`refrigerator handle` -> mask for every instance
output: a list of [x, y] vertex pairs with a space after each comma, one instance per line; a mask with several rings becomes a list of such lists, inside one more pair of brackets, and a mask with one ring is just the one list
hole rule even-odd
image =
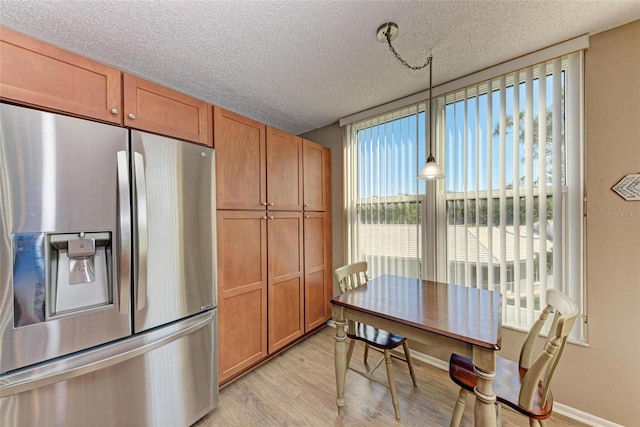
[[146, 302], [147, 276], [147, 256], [148, 244], [147, 221], [147, 201], [146, 184], [144, 166], [144, 159], [142, 154], [135, 152], [134, 157], [135, 188], [137, 212], [136, 216], [137, 226], [137, 279], [137, 289], [136, 306], [137, 310], [141, 310], [145, 308]]
[[129, 309], [131, 278], [131, 265], [129, 261], [131, 258], [131, 214], [128, 163], [126, 151], [117, 151], [117, 160], [118, 193], [119, 239], [119, 267], [118, 265], [120, 279], [119, 296], [119, 309], [120, 313], [128, 313]]

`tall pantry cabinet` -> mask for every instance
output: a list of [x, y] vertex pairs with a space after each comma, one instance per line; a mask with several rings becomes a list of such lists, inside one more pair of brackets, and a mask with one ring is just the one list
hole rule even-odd
[[215, 106], [213, 110], [217, 198], [219, 343], [219, 371], [221, 383], [233, 378], [324, 323], [330, 317], [329, 304], [333, 287], [330, 265], [331, 236], [328, 203], [330, 199], [330, 153], [327, 148]]

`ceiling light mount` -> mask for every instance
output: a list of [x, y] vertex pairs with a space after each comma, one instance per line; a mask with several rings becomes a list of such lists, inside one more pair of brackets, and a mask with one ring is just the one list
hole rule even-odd
[[383, 24], [377, 29], [377, 40], [382, 43], [387, 42], [387, 32], [389, 32], [389, 40], [392, 41], [396, 39], [398, 35], [399, 30], [398, 25], [392, 22], [387, 23]]
[[376, 36], [379, 42], [388, 44], [389, 49], [400, 62], [406, 67], [413, 70], [419, 70], [425, 67], [430, 64], [432, 59], [432, 55], [429, 56], [424, 64], [418, 66], [414, 66], [407, 63], [396, 51], [391, 42], [397, 38], [399, 31], [398, 25], [392, 22], [388, 22], [384, 24], [377, 28]]

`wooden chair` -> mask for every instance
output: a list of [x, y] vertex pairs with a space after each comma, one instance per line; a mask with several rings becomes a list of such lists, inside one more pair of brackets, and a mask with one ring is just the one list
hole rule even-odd
[[[552, 412], [553, 400], [549, 387], [566, 342], [578, 313], [577, 305], [566, 295], [556, 290], [548, 290], [546, 295], [547, 305], [541, 313], [539, 318], [531, 328], [522, 346], [519, 363], [498, 357], [496, 363], [496, 375], [493, 381], [493, 389], [497, 399], [496, 406], [497, 425], [501, 425], [500, 405], [506, 405], [528, 417], [530, 426], [544, 426], [544, 420], [550, 417]], [[465, 406], [465, 399], [469, 391], [473, 392], [478, 380], [471, 359], [452, 353], [449, 364], [450, 378], [461, 388], [454, 410], [450, 426], [459, 426]], [[555, 313], [544, 346], [539, 352], [534, 353], [535, 343], [552, 309]]]
[[[391, 351], [402, 345], [404, 350], [405, 358], [399, 358], [407, 362], [413, 385], [417, 387], [409, 346], [405, 337], [361, 323], [348, 320], [348, 330], [346, 335], [351, 339], [347, 354], [347, 368], [367, 378], [390, 388], [396, 419], [400, 419], [399, 409], [394, 377], [391, 365]], [[367, 262], [363, 261], [344, 266], [335, 270], [335, 275], [341, 294], [350, 291], [368, 282], [367, 267]], [[367, 370], [365, 371], [349, 366], [356, 339], [365, 343], [364, 354], [364, 363]], [[383, 356], [369, 368], [368, 362], [369, 346], [384, 352]], [[373, 376], [374, 371], [381, 365], [384, 360], [387, 372], [388, 384]]]

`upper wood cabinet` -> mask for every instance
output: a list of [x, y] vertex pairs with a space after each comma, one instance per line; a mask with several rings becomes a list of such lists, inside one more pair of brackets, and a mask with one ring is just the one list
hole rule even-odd
[[217, 209], [277, 210], [298, 211], [303, 210], [303, 153], [302, 138], [279, 130], [218, 107], [213, 106], [214, 138], [217, 161], [216, 167]]
[[319, 144], [303, 139], [304, 201], [304, 211], [325, 211], [329, 203], [330, 192], [331, 168], [330, 149]]
[[216, 150], [216, 173], [217, 209], [266, 209], [266, 150], [265, 125], [214, 105], [213, 109], [214, 135], [214, 142]]
[[0, 27], [0, 97], [11, 101], [107, 122], [122, 124], [121, 72], [118, 70], [33, 39], [4, 28]]
[[124, 122], [125, 126], [198, 143], [209, 146], [213, 146], [211, 108], [206, 102], [128, 74], [123, 74], [124, 88]]
[[267, 202], [269, 210], [284, 210], [301, 211], [303, 207], [303, 169], [302, 138], [293, 135], [267, 126], [266, 142], [267, 178]]

